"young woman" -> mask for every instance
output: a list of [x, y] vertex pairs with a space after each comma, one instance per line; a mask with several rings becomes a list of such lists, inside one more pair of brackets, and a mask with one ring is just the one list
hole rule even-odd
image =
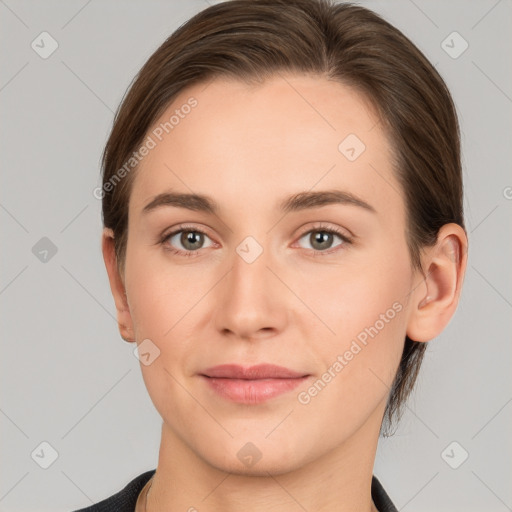
[[143, 377], [150, 396], [163, 421], [158, 467], [135, 478], [121, 492], [83, 511], [165, 511], [395, 511], [394, 505], [372, 472], [380, 432], [396, 421], [416, 378], [427, 342], [442, 333], [457, 307], [466, 265], [467, 239], [464, 227], [458, 122], [450, 94], [434, 67], [403, 34], [365, 7], [319, 0], [234, 0], [209, 7], [192, 18], [168, 38], [142, 68], [118, 110], [104, 153], [102, 197], [104, 228], [102, 247], [122, 338], [137, 344]]

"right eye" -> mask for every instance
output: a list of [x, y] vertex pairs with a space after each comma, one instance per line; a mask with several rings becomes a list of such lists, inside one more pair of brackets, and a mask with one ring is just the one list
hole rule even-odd
[[[195, 256], [198, 251], [203, 248], [210, 247], [214, 244], [205, 232], [196, 228], [188, 228], [180, 226], [180, 228], [168, 234], [161, 240], [161, 244], [168, 250], [175, 254], [186, 256]], [[211, 241], [210, 245], [205, 246], [204, 244], [206, 239]]]

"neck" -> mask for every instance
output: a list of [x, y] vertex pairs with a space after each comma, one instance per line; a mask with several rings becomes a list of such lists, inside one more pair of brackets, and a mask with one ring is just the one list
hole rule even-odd
[[147, 512], [161, 510], [198, 512], [233, 512], [243, 508], [244, 512], [253, 512], [263, 510], [286, 510], [292, 512], [323, 512], [335, 510], [345, 512], [357, 510], [363, 512], [378, 512], [371, 498], [371, 483], [381, 418], [377, 415], [370, 419], [341, 445], [306, 464], [297, 463], [296, 467], [284, 473], [272, 473], [271, 468], [258, 476], [223, 471], [204, 460], [176, 435], [167, 425], [163, 423], [158, 465], [147, 501]]

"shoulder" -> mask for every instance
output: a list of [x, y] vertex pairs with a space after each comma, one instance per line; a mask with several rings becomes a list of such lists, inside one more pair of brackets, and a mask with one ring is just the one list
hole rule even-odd
[[150, 470], [138, 476], [128, 483], [124, 488], [113, 495], [99, 502], [88, 507], [77, 510], [74, 512], [134, 512], [138, 495], [144, 486], [157, 470]]
[[379, 512], [399, 512], [395, 506], [379, 481], [374, 475], [372, 479], [371, 490], [372, 498]]

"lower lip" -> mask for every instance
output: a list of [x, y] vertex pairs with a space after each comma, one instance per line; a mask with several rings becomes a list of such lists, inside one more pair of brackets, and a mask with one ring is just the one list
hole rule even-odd
[[308, 376], [297, 378], [283, 378], [261, 379], [253, 380], [222, 378], [214, 378], [203, 376], [202, 377], [212, 389], [220, 395], [237, 403], [252, 404], [258, 404], [294, 389], [308, 379]]

